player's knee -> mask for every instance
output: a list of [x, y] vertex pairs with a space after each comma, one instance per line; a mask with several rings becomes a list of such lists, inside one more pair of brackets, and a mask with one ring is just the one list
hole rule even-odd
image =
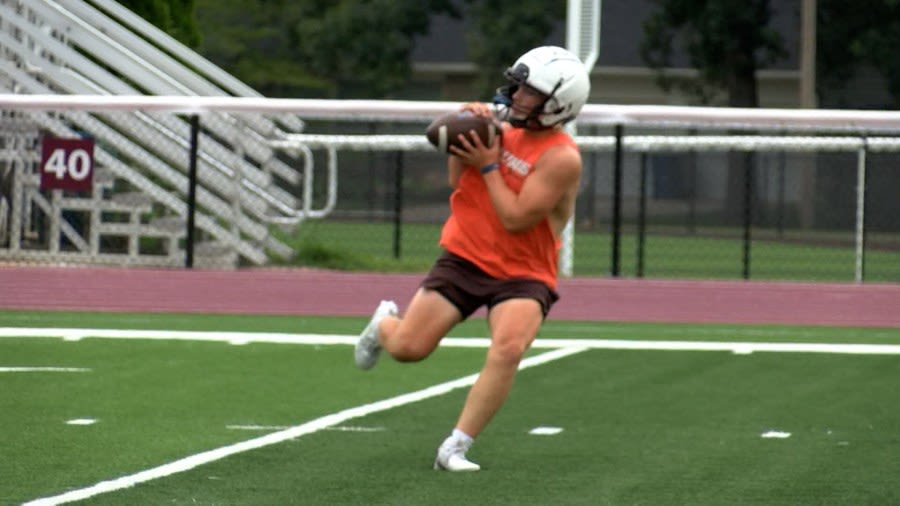
[[414, 343], [404, 343], [395, 347], [391, 350], [391, 356], [396, 360], [402, 362], [415, 362], [423, 360], [430, 354], [430, 350], [425, 349], [421, 346]]
[[492, 342], [489, 353], [494, 360], [504, 363], [513, 365], [517, 365], [527, 350], [528, 346], [527, 342], [522, 339], [511, 338], [500, 336], [494, 336]]
[[401, 362], [414, 362], [423, 360], [430, 355], [434, 348], [431, 344], [431, 339], [424, 339], [420, 336], [410, 336], [399, 333], [392, 338], [388, 351], [394, 359]]

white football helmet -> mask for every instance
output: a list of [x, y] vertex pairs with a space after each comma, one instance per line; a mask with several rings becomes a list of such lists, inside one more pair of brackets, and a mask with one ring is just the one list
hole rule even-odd
[[[553, 46], [543, 46], [531, 50], [520, 57], [504, 74], [511, 84], [499, 89], [494, 102], [507, 110], [502, 112], [514, 127], [539, 130], [549, 128], [573, 120], [587, 101], [590, 90], [590, 78], [584, 65], [577, 56], [564, 48]], [[513, 93], [521, 86], [528, 86], [546, 96], [544, 102], [533, 109], [526, 118], [518, 118], [510, 116]]]

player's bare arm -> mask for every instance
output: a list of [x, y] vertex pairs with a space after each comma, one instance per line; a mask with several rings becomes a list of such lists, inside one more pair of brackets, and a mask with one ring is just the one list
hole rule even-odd
[[571, 215], [582, 167], [580, 155], [577, 151], [567, 146], [558, 146], [547, 151], [535, 164], [534, 173], [526, 179], [518, 195], [507, 186], [498, 171], [491, 171], [483, 176], [494, 207], [504, 227], [512, 233], [525, 231], [536, 225], [545, 218], [549, 218], [555, 234], [559, 235], [563, 227]]
[[448, 183], [451, 188], [456, 189], [463, 170], [462, 162], [458, 156], [448, 156]]
[[[499, 171], [489, 171], [484, 177], [493, 205], [505, 229], [513, 233], [525, 231], [538, 223], [545, 218], [550, 218], [554, 231], [558, 236], [571, 214], [581, 172], [582, 162], [578, 151], [567, 146], [558, 146], [547, 150], [535, 164], [534, 174], [528, 177], [517, 195], [503, 181]], [[464, 149], [452, 148], [453, 155], [463, 163], [476, 167], [481, 167], [498, 162], [500, 150], [499, 142], [495, 142], [493, 146], [485, 146], [477, 135], [471, 135], [460, 141]]]

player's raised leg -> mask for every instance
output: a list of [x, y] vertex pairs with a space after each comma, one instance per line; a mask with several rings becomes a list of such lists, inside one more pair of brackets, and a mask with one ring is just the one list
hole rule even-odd
[[366, 370], [374, 366], [379, 358], [382, 347], [379, 339], [381, 322], [388, 316], [395, 316], [399, 313], [396, 304], [392, 301], [386, 300], [382, 300], [374, 312], [369, 322], [360, 335], [354, 350], [354, 357], [356, 365], [361, 369]]
[[431, 354], [448, 331], [463, 318], [457, 308], [436, 291], [422, 288], [418, 290], [402, 318], [398, 317], [397, 307], [393, 302], [383, 301], [378, 307], [369, 323], [362, 333], [356, 347], [355, 356], [357, 365], [362, 369], [368, 369], [375, 365], [382, 348], [396, 360], [403, 362], [412, 362], [422, 360]]

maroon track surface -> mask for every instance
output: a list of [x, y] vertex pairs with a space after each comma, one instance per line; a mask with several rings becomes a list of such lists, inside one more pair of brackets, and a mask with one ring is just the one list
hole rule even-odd
[[[395, 299], [403, 309], [423, 276], [419, 274], [348, 273], [307, 269], [247, 269], [234, 271], [124, 268], [0, 266], [0, 309], [73, 310], [143, 312], [229, 313], [360, 316], [369, 315], [380, 299]], [[864, 284], [575, 278], [560, 280], [560, 302], [551, 310], [550, 319], [646, 322], [725, 323], [752, 323], [876, 327], [900, 327], [900, 284]]]

